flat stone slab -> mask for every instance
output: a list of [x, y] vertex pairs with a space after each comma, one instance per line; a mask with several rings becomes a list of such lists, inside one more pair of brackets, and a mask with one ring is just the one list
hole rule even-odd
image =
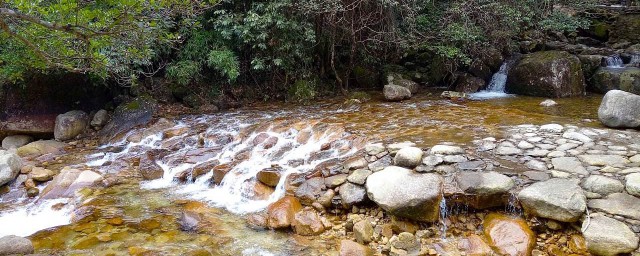
[[589, 165], [596, 166], [622, 166], [630, 162], [628, 159], [622, 156], [618, 155], [582, 155], [578, 156], [580, 160]]
[[584, 213], [586, 206], [586, 198], [582, 190], [578, 185], [576, 180], [555, 178], [549, 180], [535, 183], [525, 188], [518, 193], [518, 198], [526, 211], [540, 217], [552, 219], [564, 222], [572, 222], [578, 220]]
[[625, 193], [614, 193], [602, 199], [596, 199], [588, 201], [588, 207], [592, 209], [596, 209], [611, 214], [618, 215], [638, 220], [640, 220], [640, 199]]
[[558, 157], [552, 159], [552, 164], [556, 170], [583, 175], [588, 175], [589, 173], [582, 165], [582, 163], [575, 157]]

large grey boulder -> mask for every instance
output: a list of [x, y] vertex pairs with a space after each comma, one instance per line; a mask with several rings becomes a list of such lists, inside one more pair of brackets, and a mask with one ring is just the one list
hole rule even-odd
[[91, 126], [96, 130], [101, 128], [105, 125], [106, 125], [109, 119], [109, 116], [107, 111], [103, 109], [101, 109], [95, 113], [90, 123]]
[[18, 175], [22, 166], [22, 161], [20, 157], [14, 153], [8, 151], [0, 150], [0, 187], [10, 182], [15, 179]]
[[112, 117], [108, 123], [103, 128], [100, 133], [101, 138], [100, 143], [106, 143], [116, 138], [121, 134], [130, 130], [135, 126], [144, 125], [150, 122], [157, 107], [157, 102], [152, 99], [144, 97], [139, 97], [132, 101], [124, 103], [118, 106], [114, 112]]
[[7, 149], [5, 150], [16, 148], [18, 148], [27, 144], [33, 141], [33, 137], [26, 135], [11, 135], [13, 136], [8, 136], [3, 139], [2, 142], [2, 148]]
[[383, 92], [384, 96], [387, 101], [400, 101], [405, 100], [411, 98], [412, 95], [410, 90], [405, 87], [393, 84], [388, 84], [384, 86]]
[[640, 127], [640, 103], [640, 96], [630, 93], [618, 90], [612, 90], [607, 92], [604, 97], [598, 110], [598, 118], [605, 126], [617, 128], [635, 128]]
[[387, 80], [388, 84], [392, 84], [407, 88], [410, 92], [412, 95], [417, 93], [419, 89], [419, 84], [411, 80], [405, 78], [400, 74], [394, 73], [392, 73], [387, 76]]
[[34, 247], [32, 243], [29, 239], [13, 235], [8, 235], [10, 236], [5, 236], [0, 238], [0, 256], [11, 255], [21, 255], [32, 254], [34, 251]]
[[74, 110], [57, 116], [54, 129], [54, 139], [61, 141], [69, 140], [74, 138], [83, 132], [86, 128], [89, 122], [89, 117], [87, 113], [78, 110]]
[[596, 255], [612, 256], [625, 253], [629, 253], [635, 250], [638, 246], [639, 239], [628, 226], [622, 222], [605, 216], [595, 216], [589, 221], [584, 221], [582, 225], [583, 233], [589, 253]]
[[554, 178], [549, 180], [535, 183], [524, 189], [518, 194], [518, 198], [526, 211], [537, 216], [556, 220], [564, 222], [573, 222], [579, 219], [585, 211], [586, 207], [586, 198], [582, 190], [575, 180]]
[[374, 173], [367, 178], [366, 186], [368, 197], [383, 209], [394, 215], [420, 221], [425, 221], [432, 222], [438, 220], [439, 214], [439, 205], [442, 198], [442, 179], [439, 175], [433, 174], [425, 174], [417, 173], [405, 168], [390, 166], [378, 172]]

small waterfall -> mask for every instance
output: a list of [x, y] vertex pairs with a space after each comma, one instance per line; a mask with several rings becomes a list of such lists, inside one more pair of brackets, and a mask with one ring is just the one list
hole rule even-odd
[[522, 216], [523, 214], [519, 201], [515, 192], [511, 192], [509, 195], [508, 201], [505, 207], [505, 212], [510, 215], [515, 216]]
[[506, 84], [509, 70], [513, 65], [516, 62], [517, 58], [510, 58], [501, 65], [498, 71], [492, 77], [488, 85], [486, 90], [478, 91], [480, 92], [470, 94], [470, 98], [473, 99], [478, 100], [496, 98], [510, 97], [511, 95], [506, 93]]
[[[146, 135], [137, 142], [129, 142], [125, 139], [105, 147], [120, 148], [120, 152], [100, 153], [90, 155], [88, 165], [100, 168], [103, 164], [119, 161], [144, 154], [150, 150], [159, 150], [167, 153], [153, 161], [164, 171], [163, 177], [155, 180], [141, 182], [144, 189], [157, 189], [170, 188], [173, 192], [192, 199], [204, 201], [238, 214], [260, 211], [284, 196], [287, 176], [295, 174], [306, 174], [314, 170], [319, 164], [347, 158], [359, 150], [363, 145], [358, 144], [361, 140], [347, 132], [343, 126], [338, 124], [325, 124], [322, 120], [306, 119], [296, 119], [287, 121], [270, 116], [248, 118], [243, 115], [228, 115], [226, 116], [210, 116], [182, 120], [177, 124], [165, 124], [159, 128], [152, 126], [143, 130], [133, 131], [127, 135], [141, 134]], [[274, 189], [268, 188], [258, 182], [256, 178], [258, 172], [278, 165], [280, 180]], [[200, 176], [187, 179], [186, 183], [179, 182], [176, 178], [187, 171], [189, 176], [199, 166], [207, 166], [208, 171]], [[207, 127], [206, 131], [189, 130], [183, 134], [165, 139], [165, 134], [186, 127]], [[216, 178], [213, 167], [225, 167], [223, 176]], [[214, 179], [221, 179], [217, 185], [211, 185]]]
[[441, 230], [441, 239], [446, 240], [447, 224], [447, 219], [449, 214], [448, 212], [447, 205], [447, 201], [443, 192], [442, 198], [440, 202], [439, 209], [440, 212], [439, 221], [441, 225], [440, 232]]
[[605, 61], [606, 67], [613, 68], [623, 68], [624, 66], [624, 64], [622, 59], [619, 54], [618, 56], [617, 54], [615, 55], [609, 56], [605, 58]]

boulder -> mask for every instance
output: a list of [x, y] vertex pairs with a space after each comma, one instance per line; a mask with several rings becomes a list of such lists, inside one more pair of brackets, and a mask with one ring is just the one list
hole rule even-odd
[[636, 220], [640, 220], [640, 199], [625, 193], [613, 193], [604, 198], [600, 199], [593, 199], [588, 202], [588, 208], [605, 212], [611, 214], [618, 215]]
[[365, 246], [353, 241], [347, 240], [342, 240], [340, 243], [339, 252], [339, 256], [373, 256], [373, 252], [369, 247]]
[[368, 200], [367, 196], [367, 192], [364, 187], [348, 182], [340, 186], [340, 195], [343, 207], [348, 208], [354, 205], [363, 203]]
[[478, 91], [485, 86], [486, 82], [481, 78], [467, 74], [466, 74], [459, 76], [455, 84], [455, 91], [459, 92], [468, 93], [474, 93]]
[[563, 97], [582, 96], [585, 92], [585, 85], [580, 60], [575, 56], [563, 51], [542, 51], [525, 55], [510, 71], [507, 83], [507, 92], [517, 94], [542, 97]]
[[8, 136], [3, 139], [2, 142], [2, 148], [7, 150], [21, 147], [33, 141], [33, 137], [26, 135], [11, 135], [13, 136]]
[[443, 185], [442, 178], [435, 174], [426, 174], [416, 173], [411, 170], [399, 167], [389, 166], [378, 172], [374, 173], [367, 178], [366, 185], [367, 193], [368, 197], [385, 210], [394, 215], [420, 221], [425, 221], [432, 222], [438, 220], [439, 214], [439, 207], [442, 196], [441, 192]]
[[396, 154], [394, 158], [394, 164], [398, 166], [410, 168], [414, 168], [420, 164], [422, 160], [423, 152], [420, 148], [414, 147], [406, 147], [408, 148], [403, 148], [399, 150]]
[[582, 190], [575, 180], [555, 178], [549, 180], [535, 183], [524, 189], [518, 194], [518, 198], [526, 211], [537, 216], [556, 220], [564, 222], [572, 222], [578, 220], [586, 210], [586, 198]]
[[387, 83], [396, 85], [407, 88], [410, 91], [411, 95], [415, 94], [418, 92], [419, 88], [419, 84], [411, 80], [407, 79], [406, 79], [401, 75], [396, 73], [392, 73], [387, 76]]
[[630, 228], [624, 223], [609, 217], [598, 215], [599, 216], [592, 217], [590, 221], [584, 221], [582, 225], [583, 235], [586, 241], [587, 248], [591, 254], [598, 255], [611, 256], [633, 252], [638, 246], [638, 238]]
[[19, 156], [14, 153], [8, 151], [0, 150], [0, 187], [12, 181], [19, 175], [22, 165], [22, 161]]
[[0, 238], [0, 256], [11, 255], [25, 255], [34, 253], [34, 247], [32, 243], [29, 239], [12, 235], [8, 235], [10, 236], [5, 236]]
[[640, 94], [640, 68], [633, 67], [621, 68], [616, 68], [600, 67], [594, 74], [589, 81], [592, 90], [595, 92], [604, 94], [611, 90], [620, 90], [636, 94]]
[[586, 191], [603, 195], [608, 195], [614, 193], [622, 192], [624, 189], [624, 185], [619, 180], [599, 175], [593, 175], [588, 177], [582, 182], [582, 186]]
[[267, 209], [267, 223], [269, 228], [275, 229], [286, 228], [290, 227], [294, 220], [296, 214], [302, 210], [302, 206], [298, 200], [294, 197], [286, 196], [271, 204]]
[[103, 128], [100, 133], [100, 142], [105, 143], [114, 139], [119, 135], [130, 130], [134, 127], [141, 125], [144, 125], [150, 122], [156, 109], [156, 102], [152, 99], [145, 97], [139, 97], [132, 101], [119, 105], [114, 112], [112, 117], [108, 123]]
[[635, 128], [640, 127], [640, 108], [640, 96], [630, 93], [618, 90], [611, 90], [605, 95], [598, 110], [598, 118], [605, 126], [617, 128]]
[[630, 194], [635, 196], [640, 197], [640, 173], [634, 173], [627, 175], [625, 178], [626, 182], [625, 183], [626, 191]]
[[42, 140], [38, 141], [32, 142], [17, 149], [16, 153], [22, 157], [36, 157], [47, 154], [55, 154], [62, 153], [66, 144], [64, 143], [53, 140]]
[[153, 180], [158, 179], [163, 177], [164, 171], [161, 166], [156, 163], [156, 161], [160, 160], [167, 151], [162, 149], [153, 149], [155, 150], [150, 150], [141, 155], [139, 165], [139, 171], [143, 179], [148, 180]]
[[502, 205], [503, 202], [502, 197], [508, 193], [510, 189], [515, 186], [515, 182], [510, 178], [502, 174], [495, 172], [461, 172], [456, 175], [455, 179], [460, 189], [469, 197], [467, 201], [469, 202], [471, 206], [477, 209], [483, 209]]
[[495, 213], [491, 213], [486, 216], [483, 222], [483, 231], [485, 236], [489, 241], [490, 246], [501, 255], [530, 255], [535, 245], [536, 237], [532, 230], [528, 226], [526, 222], [522, 219]]
[[268, 168], [261, 170], [257, 175], [257, 179], [261, 182], [267, 185], [272, 187], [276, 187], [279, 182], [281, 177], [280, 170], [281, 169], [275, 168]]
[[92, 127], [97, 130], [98, 130], [105, 126], [109, 120], [109, 115], [107, 111], [103, 109], [101, 109], [95, 113], [90, 123], [91, 127]]
[[315, 210], [303, 210], [296, 213], [293, 220], [292, 225], [294, 230], [296, 234], [306, 236], [320, 235], [325, 229], [321, 219]]
[[322, 195], [325, 188], [324, 178], [320, 177], [314, 177], [303, 182], [298, 188], [295, 192], [295, 196], [300, 199], [300, 202], [305, 205], [311, 205], [315, 201]]
[[89, 118], [88, 114], [83, 111], [74, 110], [57, 116], [54, 129], [54, 138], [59, 141], [63, 141], [70, 140], [81, 134], [87, 127], [89, 123]]
[[384, 96], [387, 101], [400, 101], [405, 100], [411, 98], [412, 95], [409, 89], [406, 88], [398, 85], [392, 84], [388, 84], [384, 86], [383, 92]]

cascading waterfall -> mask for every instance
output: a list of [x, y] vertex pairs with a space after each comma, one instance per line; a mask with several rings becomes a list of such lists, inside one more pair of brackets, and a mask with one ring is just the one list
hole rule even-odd
[[[359, 148], [352, 143], [353, 138], [347, 139], [350, 135], [340, 125], [326, 125], [318, 120], [301, 120], [295, 124], [270, 120], [271, 125], [266, 125], [258, 119], [256, 123], [246, 123], [246, 117], [228, 117], [224, 124], [209, 117], [202, 117], [195, 120], [188, 121], [190, 126], [205, 124], [210, 127], [204, 132], [197, 134], [188, 133], [177, 137], [163, 140], [163, 132], [185, 126], [181, 124], [160, 130], [150, 134], [137, 143], [130, 143], [124, 139], [107, 147], [122, 147], [123, 151], [112, 153], [100, 153], [90, 156], [89, 166], [98, 166], [131, 155], [140, 154], [140, 150], [162, 149], [172, 141], [194, 141], [202, 140], [202, 145], [185, 143], [179, 150], [170, 153], [154, 162], [164, 170], [162, 178], [141, 183], [144, 189], [158, 189], [171, 187], [174, 192], [189, 198], [208, 202], [217, 207], [221, 207], [238, 214], [260, 211], [286, 194], [285, 181], [289, 175], [313, 171], [317, 165], [328, 160], [343, 159], [355, 153]], [[214, 175], [213, 170], [185, 184], [175, 180], [181, 172], [192, 170], [196, 166], [215, 162], [219, 166], [228, 164], [229, 170], [220, 183], [212, 187], [211, 182]], [[273, 192], [265, 198], [255, 192], [257, 172], [273, 166], [279, 167], [281, 177]], [[193, 154], [196, 160], [186, 159]]]
[[517, 60], [514, 58], [510, 58], [502, 64], [498, 71], [492, 77], [488, 85], [486, 90], [478, 91], [480, 92], [470, 94], [470, 98], [478, 100], [485, 99], [497, 98], [508, 97], [513, 96], [506, 93], [506, 84], [509, 70], [515, 62]]
[[624, 66], [624, 64], [622, 59], [619, 54], [618, 56], [617, 54], [615, 55], [609, 56], [605, 58], [605, 61], [606, 67], [613, 68], [623, 68]]
[[443, 192], [442, 198], [440, 202], [439, 209], [440, 212], [439, 221], [441, 225], [441, 239], [446, 240], [447, 224], [447, 219], [449, 214], [448, 212], [446, 198]]

